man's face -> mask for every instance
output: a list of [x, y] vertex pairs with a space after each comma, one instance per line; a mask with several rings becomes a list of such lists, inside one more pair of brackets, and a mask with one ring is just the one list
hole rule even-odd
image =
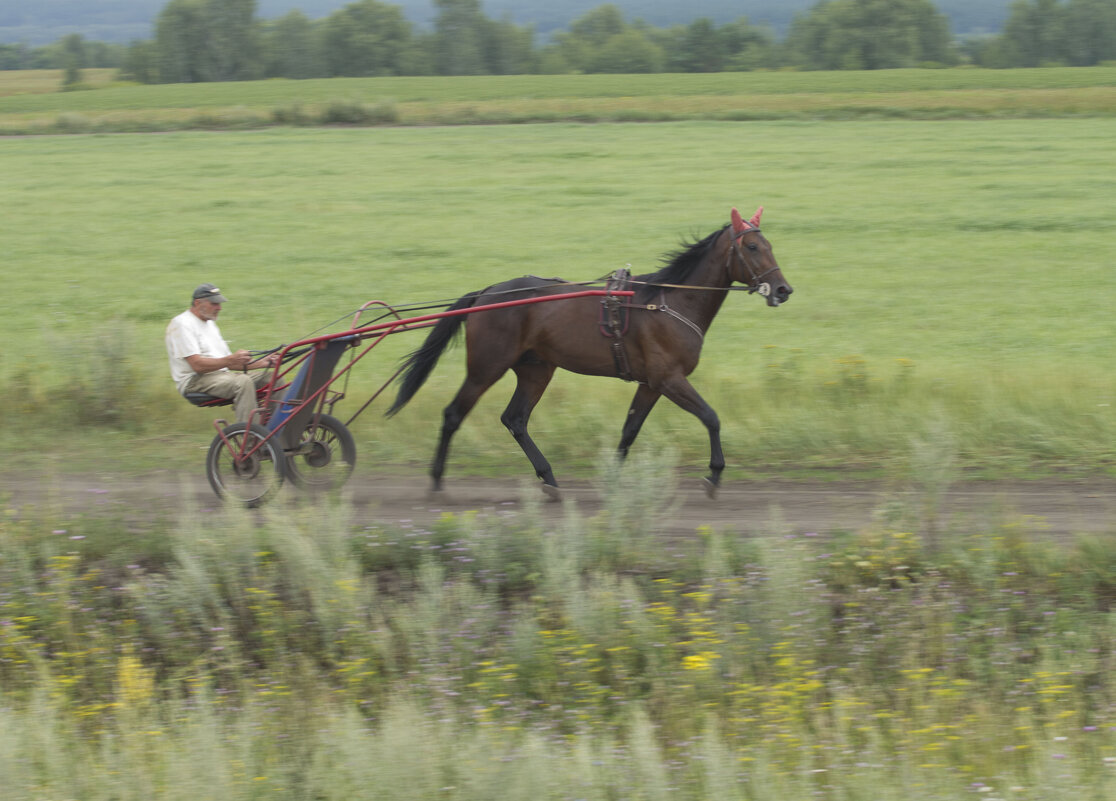
[[206, 299], [196, 299], [193, 304], [192, 310], [196, 316], [204, 321], [216, 320], [223, 305]]

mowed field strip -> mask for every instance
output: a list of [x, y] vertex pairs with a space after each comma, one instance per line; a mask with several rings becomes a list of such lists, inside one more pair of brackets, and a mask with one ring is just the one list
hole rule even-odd
[[87, 84], [97, 90], [59, 93], [60, 71], [0, 72], [0, 134], [85, 130], [108, 131], [259, 127], [284, 121], [321, 119], [331, 107], [360, 105], [374, 110], [369, 119], [403, 125], [554, 122], [559, 121], [656, 121], [702, 119], [751, 120], [755, 119], [948, 118], [1110, 116], [1116, 111], [1116, 67], [1009, 70], [900, 70], [820, 73], [778, 72], [644, 75], [562, 75], [348, 78], [141, 86], [115, 83], [109, 70], [87, 70]]

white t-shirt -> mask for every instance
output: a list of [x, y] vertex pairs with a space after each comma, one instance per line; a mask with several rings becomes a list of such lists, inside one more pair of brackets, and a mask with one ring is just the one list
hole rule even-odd
[[203, 321], [188, 309], [171, 320], [166, 329], [165, 339], [172, 378], [179, 392], [184, 394], [187, 383], [196, 375], [185, 358], [192, 355], [201, 355], [206, 357], [219, 358], [231, 355], [231, 350], [223, 338], [215, 321]]

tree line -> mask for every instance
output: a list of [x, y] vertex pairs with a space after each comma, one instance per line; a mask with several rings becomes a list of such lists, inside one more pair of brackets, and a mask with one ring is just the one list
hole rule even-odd
[[959, 41], [952, 35], [948, 20], [930, 0], [823, 0], [807, 12], [796, 16], [783, 39], [743, 18], [719, 26], [706, 18], [664, 28], [625, 18], [619, 7], [607, 3], [588, 12], [540, 46], [532, 27], [486, 17], [478, 0], [433, 0], [437, 12], [432, 30], [419, 30], [407, 20], [401, 7], [379, 0], [356, 0], [326, 17], [312, 20], [297, 9], [274, 21], [256, 18], [257, 0], [170, 0], [156, 18], [154, 38], [120, 46], [89, 42], [74, 33], [42, 49], [0, 44], [0, 69], [65, 68], [71, 84], [81, 67], [118, 67], [122, 78], [145, 83], [163, 83], [350, 76], [706, 72], [770, 69], [845, 70], [970, 64], [999, 68], [1057, 65], [1090, 66], [1116, 59], [1116, 0], [1016, 0], [1002, 33]]

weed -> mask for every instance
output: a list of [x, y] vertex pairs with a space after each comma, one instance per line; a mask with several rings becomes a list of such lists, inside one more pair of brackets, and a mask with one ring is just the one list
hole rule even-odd
[[[661, 538], [636, 538], [605, 520], [568, 515], [560, 531], [539, 535], [530, 522], [479, 515], [449, 522], [441, 534], [400, 530], [399, 547], [417, 553], [413, 568], [364, 566], [367, 532], [352, 530], [342, 504], [264, 514], [191, 512], [137, 541], [171, 541], [170, 553], [111, 559], [112, 527], [0, 518], [0, 763], [12, 798], [33, 797], [24, 787], [96, 799], [128, 790], [156, 798], [172, 776], [187, 794], [198, 780], [230, 797], [261, 786], [277, 797], [350, 797], [373, 771], [379, 797], [414, 797], [416, 776], [461, 798], [492, 797], [492, 781], [532, 787], [540, 775], [589, 797], [606, 797], [616, 781], [646, 796], [705, 797], [784, 797], [801, 793], [818, 771], [845, 794], [892, 798], [898, 786], [915, 800], [955, 795], [976, 783], [1022, 786], [1044, 795], [1065, 784], [1104, 792], [1113, 781], [1103, 760], [1113, 753], [1109, 616], [1116, 550], [1097, 539], [1053, 549], [995, 529], [959, 534], [931, 549], [913, 534], [880, 527], [832, 540], [786, 533], [739, 547], [724, 533], [704, 532], [694, 541], [696, 564], [664, 559]], [[493, 581], [514, 535], [532, 545], [519, 578]], [[585, 547], [595, 537], [619, 541], [598, 548], [624, 558], [604, 563]]]

